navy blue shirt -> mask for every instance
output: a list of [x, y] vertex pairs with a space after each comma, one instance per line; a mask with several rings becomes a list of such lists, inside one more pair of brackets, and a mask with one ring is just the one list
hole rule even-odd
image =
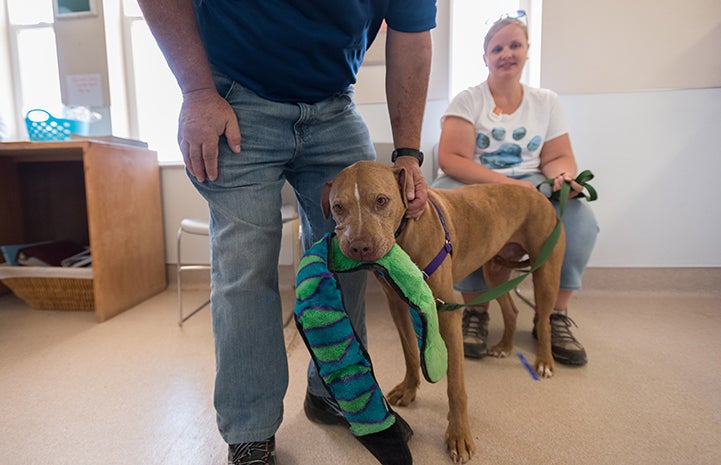
[[366, 51], [375, 38], [384, 18], [390, 28], [403, 32], [420, 32], [429, 30], [436, 25], [436, 0], [193, 0], [195, 12], [201, 35], [212, 66], [263, 97], [274, 101], [313, 103], [337, 94], [356, 82], [356, 76]]

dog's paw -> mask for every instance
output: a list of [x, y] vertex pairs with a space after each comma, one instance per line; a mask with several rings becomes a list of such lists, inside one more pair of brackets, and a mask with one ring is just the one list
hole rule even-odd
[[511, 353], [512, 349], [512, 345], [508, 345], [503, 343], [499, 343], [487, 350], [487, 354], [499, 358], [503, 358], [508, 357]]
[[454, 435], [447, 431], [446, 434], [446, 441], [450, 457], [453, 463], [463, 464], [469, 461], [475, 452], [475, 445], [469, 434]]
[[400, 383], [391, 390], [386, 397], [388, 401], [391, 405], [400, 406], [407, 406], [415, 400], [416, 396], [417, 387], [410, 388], [404, 383]]
[[509, 356], [510, 355], [510, 351], [500, 350], [493, 348], [492, 348], [488, 350], [487, 354], [494, 357], [499, 358], [505, 358]]
[[540, 378], [551, 378], [554, 373], [554, 367], [553, 363], [549, 363], [541, 361], [536, 361], [536, 372]]

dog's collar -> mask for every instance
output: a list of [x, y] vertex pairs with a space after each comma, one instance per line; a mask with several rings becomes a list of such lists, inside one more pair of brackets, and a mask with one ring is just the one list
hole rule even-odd
[[400, 236], [404, 229], [404, 228], [408, 221], [408, 218], [404, 215], [399, 226], [395, 232], [394, 234], [394, 238], [396, 239]]
[[440, 266], [448, 255], [452, 255], [452, 246], [447, 226], [443, 215], [436, 203], [429, 199], [429, 201], [436, 211], [443, 228], [445, 236], [445, 242], [441, 249], [431, 262], [422, 270], [423, 276], [426, 281]]
[[[445, 221], [444, 217], [436, 203], [429, 199], [429, 201], [436, 211], [443, 228], [445, 236], [445, 242], [438, 254], [434, 258], [422, 271], [424, 280], [426, 280], [437, 270], [448, 255], [452, 255], [452, 245], [450, 241], [450, 236]], [[407, 224], [408, 218], [404, 216], [398, 228], [394, 234], [396, 239], [402, 233], [405, 226]]]

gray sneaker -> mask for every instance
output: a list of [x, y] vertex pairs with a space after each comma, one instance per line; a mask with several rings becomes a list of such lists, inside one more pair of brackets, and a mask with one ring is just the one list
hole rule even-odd
[[464, 311], [462, 319], [462, 329], [464, 349], [464, 356], [468, 358], [473, 358], [478, 359], [484, 357], [487, 353], [487, 344], [489, 317], [487, 310], [471, 307], [466, 307]]
[[[550, 315], [551, 333], [551, 345], [552, 355], [555, 361], [562, 364], [576, 366], [584, 366], [587, 362], [587, 356], [583, 345], [575, 338], [571, 332], [571, 326], [577, 326], [575, 322], [564, 313], [555, 311]], [[537, 314], [534, 318], [533, 337], [537, 339], [536, 324], [538, 320]]]
[[228, 460], [228, 465], [276, 465], [275, 454], [275, 441], [273, 436], [265, 441], [253, 442], [229, 445]]

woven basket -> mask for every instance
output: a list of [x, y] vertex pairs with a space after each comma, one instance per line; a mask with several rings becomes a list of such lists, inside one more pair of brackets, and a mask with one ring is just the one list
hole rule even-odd
[[[0, 265], [0, 281], [29, 306], [36, 309], [74, 311], [94, 311], [94, 304], [93, 279], [87, 277], [89, 270], [56, 268], [52, 267], [17, 267]], [[62, 273], [65, 273], [84, 277], [55, 276]], [[41, 276], [47, 273], [52, 274], [51, 276]]]
[[65, 278], [9, 278], [1, 281], [18, 297], [31, 307], [37, 309], [75, 311], [94, 311], [94, 297], [92, 280]]

